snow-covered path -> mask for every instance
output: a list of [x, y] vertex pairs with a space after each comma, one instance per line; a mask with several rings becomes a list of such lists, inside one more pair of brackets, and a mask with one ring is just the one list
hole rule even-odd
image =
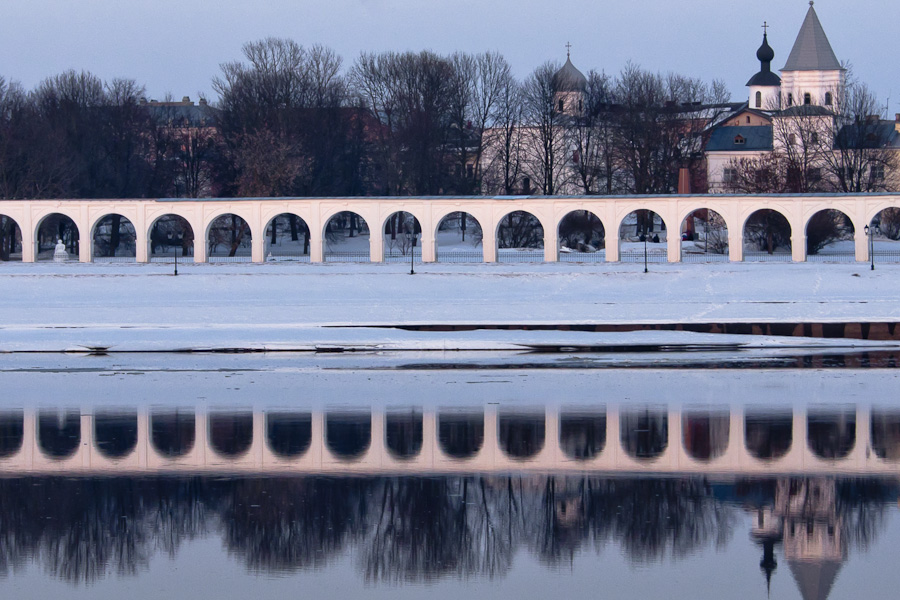
[[[874, 272], [862, 264], [789, 264], [651, 265], [651, 272], [644, 275], [642, 265], [625, 264], [457, 265], [417, 265], [417, 275], [410, 276], [404, 264], [327, 265], [291, 264], [179, 265], [180, 276], [171, 277], [171, 266], [88, 264], [34, 265], [0, 263], [0, 350], [32, 341], [85, 339], [97, 342], [127, 339], [127, 328], [158, 332], [155, 338], [199, 347], [208, 342], [284, 342], [285, 335], [271, 333], [283, 329], [303, 332], [304, 344], [328, 339], [311, 331], [325, 325], [655, 323], [900, 321], [900, 265], [879, 265]], [[81, 333], [55, 334], [49, 328], [77, 328]]]

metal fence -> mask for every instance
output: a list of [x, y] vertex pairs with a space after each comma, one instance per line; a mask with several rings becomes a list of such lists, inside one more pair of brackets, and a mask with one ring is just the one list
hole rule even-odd
[[592, 263], [605, 262], [605, 250], [599, 250], [601, 251], [589, 252], [559, 252], [559, 262], [572, 263]]
[[117, 256], [115, 257], [97, 256], [92, 257], [92, 262], [97, 263], [136, 263], [136, 257], [132, 256]]
[[[384, 262], [389, 263], [410, 263], [412, 260], [408, 251], [405, 254], [396, 249], [392, 249], [385, 252], [384, 257]], [[416, 263], [422, 263], [421, 248], [415, 247], [413, 252], [415, 259], [414, 259]]]
[[620, 252], [620, 262], [627, 263], [644, 263], [646, 254], [646, 262], [651, 263], [666, 263], [668, 260], [666, 252], [649, 252], [629, 250], [627, 251]]
[[770, 254], [766, 252], [753, 251], [753, 252], [744, 252], [744, 262], [792, 262], [792, 255], [789, 253], [778, 253]]
[[873, 253], [873, 255], [875, 262], [880, 262], [889, 263], [900, 262], [900, 250], [878, 250], [876, 249]]
[[497, 254], [497, 262], [504, 263], [539, 263], [544, 261], [544, 252], [542, 249], [526, 250], [502, 249], [498, 249]]
[[368, 251], [360, 251], [356, 252], [326, 252], [324, 256], [324, 262], [341, 262], [345, 263], [370, 262], [370, 255]]
[[705, 253], [687, 253], [683, 252], [681, 259], [683, 263], [724, 263], [729, 261], [728, 254], [721, 254], [709, 252]]
[[851, 251], [831, 251], [821, 252], [821, 251], [815, 254], [808, 254], [806, 258], [807, 262], [824, 263], [849, 263], [856, 262], [855, 252]]
[[437, 262], [442, 263], [451, 263], [455, 264], [466, 263], [480, 263], [484, 262], [483, 252], [479, 251], [448, 251], [443, 253], [439, 251], [437, 257]]
[[212, 255], [208, 257], [208, 263], [247, 263], [252, 262], [252, 257], [249, 255], [238, 255], [234, 256], [220, 255]]

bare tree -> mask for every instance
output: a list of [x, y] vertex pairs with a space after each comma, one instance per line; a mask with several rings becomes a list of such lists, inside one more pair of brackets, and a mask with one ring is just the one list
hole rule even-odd
[[523, 84], [523, 103], [526, 126], [523, 132], [525, 157], [523, 167], [543, 195], [554, 195], [563, 187], [567, 181], [566, 165], [567, 161], [566, 133], [569, 116], [557, 108], [557, 83], [554, 76], [559, 71], [559, 65], [548, 61], [536, 69]]

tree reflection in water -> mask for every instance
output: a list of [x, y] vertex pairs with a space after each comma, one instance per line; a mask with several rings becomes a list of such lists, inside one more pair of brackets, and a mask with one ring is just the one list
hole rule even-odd
[[900, 411], [892, 410], [873, 410], [871, 421], [871, 434], [873, 450], [878, 458], [893, 461], [900, 461]]
[[395, 458], [404, 459], [409, 459], [418, 455], [421, 451], [423, 443], [423, 416], [421, 411], [412, 410], [405, 412], [392, 411], [387, 413], [385, 419], [385, 430], [386, 444], [389, 451]]
[[109, 458], [121, 458], [131, 453], [137, 444], [138, 428], [137, 411], [121, 412], [112, 412], [98, 411], [94, 416], [94, 425], [95, 443], [100, 453]]
[[533, 458], [543, 449], [545, 438], [545, 416], [543, 412], [533, 414], [514, 412], [504, 412], [499, 414], [499, 428], [500, 446], [507, 455], [514, 459], [524, 459]]
[[67, 458], [74, 454], [80, 444], [81, 436], [81, 418], [80, 411], [70, 409], [63, 411], [42, 410], [38, 414], [38, 440], [42, 451], [50, 457], [56, 459], [62, 459]]
[[371, 412], [347, 412], [345, 413], [328, 413], [325, 418], [326, 426], [326, 443], [330, 451], [339, 458], [348, 460], [362, 456], [370, 446], [371, 440]]
[[668, 446], [668, 412], [662, 408], [647, 408], [642, 410], [634, 409], [623, 411], [620, 417], [620, 430], [623, 447], [630, 456], [640, 459], [654, 459], [662, 455]]
[[773, 460], [783, 457], [790, 449], [792, 444], [793, 424], [793, 416], [791, 411], [777, 412], [770, 410], [763, 410], [759, 411], [748, 411], [745, 416], [745, 444], [748, 451], [755, 457], [762, 460]]
[[150, 417], [151, 440], [154, 447], [159, 453], [168, 458], [175, 458], [185, 455], [191, 451], [194, 445], [196, 434], [196, 418], [193, 410], [176, 410], [172, 411], [153, 412]]
[[[182, 542], [219, 531], [229, 554], [239, 557], [250, 570], [280, 573], [323, 566], [352, 551], [361, 574], [370, 582], [432, 581], [438, 578], [497, 577], [507, 573], [517, 552], [527, 549], [544, 563], [571, 561], [575, 553], [615, 544], [635, 564], [683, 558], [708, 547], [720, 547], [731, 538], [741, 511], [784, 504], [791, 519], [798, 509], [778, 499], [779, 489], [813, 498], [832, 497], [827, 506], [809, 505], [817, 518], [834, 524], [847, 547], [868, 548], [885, 524], [885, 509], [898, 500], [895, 481], [875, 479], [782, 478], [772, 481], [742, 481], [713, 484], [704, 477], [676, 478], [607, 478], [599, 476], [528, 476], [358, 477], [296, 477], [224, 479], [220, 477], [97, 478], [35, 477], [0, 479], [0, 575], [33, 559], [54, 576], [73, 582], [88, 582], [114, 574], [133, 575], [144, 569], [159, 549], [175, 557]], [[814, 497], [803, 490], [820, 490]]]
[[483, 444], [484, 438], [484, 420], [483, 413], [469, 413], [443, 412], [438, 415], [438, 438], [441, 449], [449, 457], [459, 459], [470, 458], [479, 452]]
[[562, 412], [559, 417], [559, 432], [560, 446], [565, 455], [576, 460], [590, 460], [600, 455], [605, 447], [606, 439], [606, 412], [601, 413], [579, 412]]
[[311, 445], [312, 437], [312, 414], [310, 413], [268, 412], [266, 418], [267, 442], [273, 453], [284, 458], [295, 458], [305, 453]]
[[825, 459], [838, 459], [845, 458], [852, 450], [855, 444], [856, 436], [856, 413], [855, 406], [843, 409], [834, 408], [810, 410], [807, 417], [808, 441], [810, 449], [818, 456]]
[[249, 411], [242, 412], [211, 412], [208, 417], [210, 445], [217, 454], [227, 457], [239, 457], [249, 450], [253, 441], [253, 414]]
[[685, 450], [696, 460], [707, 461], [713, 460], [724, 454], [728, 447], [729, 437], [730, 418], [728, 412], [697, 411], [686, 411], [682, 419], [682, 433]]
[[24, 415], [22, 411], [5, 411], [0, 413], [0, 457], [6, 457], [11, 456], [18, 452], [22, 445], [24, 437]]

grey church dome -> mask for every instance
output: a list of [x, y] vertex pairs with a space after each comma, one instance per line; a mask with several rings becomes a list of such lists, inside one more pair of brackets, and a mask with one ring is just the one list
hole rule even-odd
[[561, 69], [554, 74], [552, 82], [557, 92], [581, 92], [585, 91], [587, 84], [587, 79], [572, 63], [569, 57]]
[[764, 33], [763, 42], [757, 52], [757, 57], [761, 64], [760, 71], [751, 78], [746, 85], [749, 86], [774, 86], [776, 87], [781, 85], [781, 80], [779, 76], [771, 71], [771, 62], [775, 56], [775, 52], [768, 43], [767, 38], [767, 34]]

